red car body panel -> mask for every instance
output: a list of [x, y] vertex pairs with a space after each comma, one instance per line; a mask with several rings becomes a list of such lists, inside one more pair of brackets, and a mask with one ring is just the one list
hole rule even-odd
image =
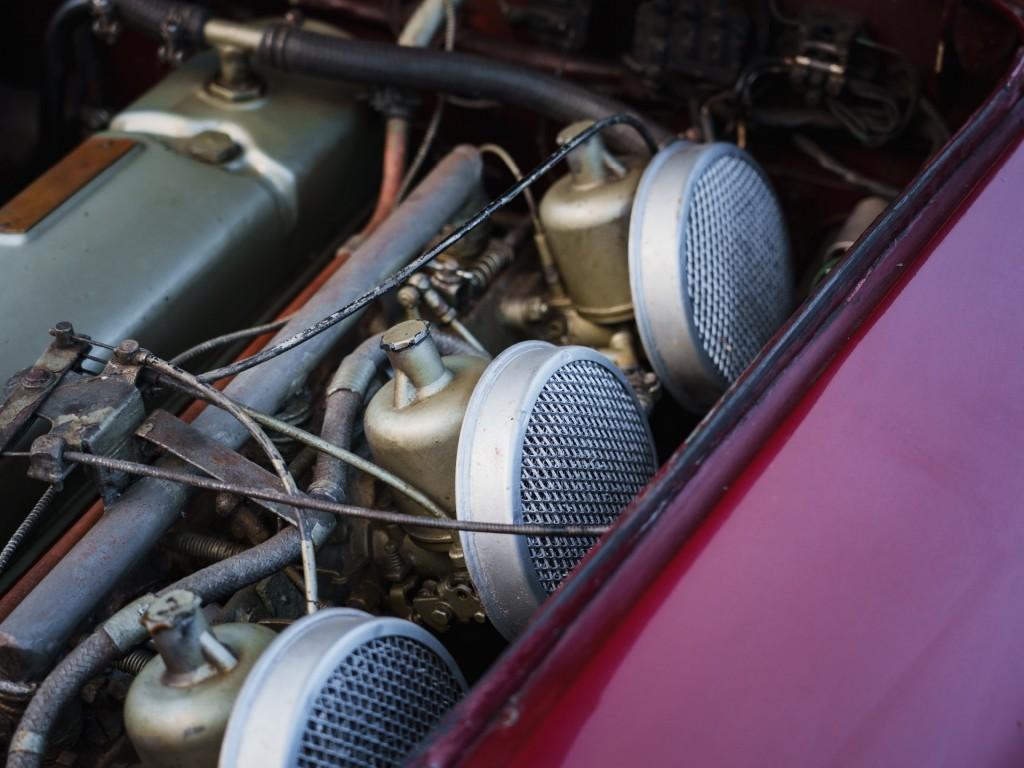
[[1024, 149], [1017, 148], [917, 267], [876, 310], [744, 470], [717, 507], [521, 743], [491, 751], [485, 742], [470, 764], [595, 765], [1021, 765], [1024, 761], [1024, 614], [1019, 609], [1024, 583], [1024, 211]]
[[1019, 765], [1024, 763], [1024, 620], [1018, 616], [1024, 571], [1024, 177], [1020, 58], [1002, 86], [851, 251], [848, 258], [666, 465], [650, 487], [453, 714], [416, 759], [423, 765]]

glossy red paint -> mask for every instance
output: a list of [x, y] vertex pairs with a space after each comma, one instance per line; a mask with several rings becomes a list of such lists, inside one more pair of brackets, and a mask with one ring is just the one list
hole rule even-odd
[[1024, 563], [1024, 265], [1019, 245], [1024, 241], [1024, 149], [1017, 147], [876, 309], [749, 463], [713, 511], [612, 634], [571, 679], [554, 680], [542, 714], [531, 712], [529, 728], [508, 727], [504, 737], [481, 742], [467, 764], [581, 765], [1020, 765], [1024, 760], [1024, 619], [1019, 609]]
[[[1014, 191], [1024, 187], [1019, 155], [1008, 155], [1024, 134], [1024, 55], [1018, 55], [1003, 83], [850, 252], [820, 291], [810, 298], [600, 543], [416, 756], [415, 765], [600, 764], [676, 764], [686, 759], [702, 765], [737, 756], [762, 765], [789, 758], [768, 748], [809, 743], [820, 737], [813, 729], [828, 715], [835, 728], [856, 715], [857, 691], [893, 669], [880, 661], [922, 640], [910, 630], [962, 593], [948, 591], [959, 556], [1012, 568], [993, 531], [1017, 521], [982, 506], [977, 531], [944, 507], [950, 496], [943, 485], [920, 482], [906, 494], [943, 514], [933, 520], [922, 505], [907, 520], [891, 510], [875, 518], [888, 492], [895, 500], [901, 480], [921, 481], [895, 462], [957, 456], [929, 451], [951, 448], [935, 438], [987, 445], [992, 421], [972, 415], [980, 408], [1001, 414], [1013, 388], [995, 391], [1004, 400], [968, 401], [972, 357], [989, 361], [1005, 379], [1016, 373], [1013, 340], [1021, 338], [1020, 313], [1003, 311], [1021, 291], [1021, 269], [1012, 247], [1021, 227]], [[957, 657], [961, 685], [921, 657], [903, 679], [923, 686], [905, 696], [932, 695], [935, 712], [910, 711], [942, 722], [942, 734], [911, 732], [902, 746], [926, 749], [914, 737], [979, 749], [967, 764], [985, 763], [993, 748], [1016, 758], [1007, 739], [977, 745], [937, 714], [956, 711], [971, 719], [987, 704], [1004, 717], [1019, 676], [1013, 661], [994, 654], [989, 667], [971, 669], [971, 656]], [[805, 763], [834, 762], [853, 753], [854, 738], [882, 737], [899, 713], [894, 709], [858, 730], [848, 723], [850, 740], [828, 755], [801, 753]], [[848, 637], [869, 643], [836, 677], [806, 675], [823, 662], [810, 656], [824, 643], [828, 664], [839, 663], [829, 642]], [[838, 503], [851, 520], [892, 527], [860, 534], [893, 545], [859, 549], [838, 518], [828, 526], [818, 516]], [[1013, 603], [995, 589], [995, 601], [964, 630], [998, 638], [1004, 614], [1013, 629]], [[992, 485], [965, 488], [988, 480], [982, 463], [956, 465], [961, 500], [993, 502]], [[869, 398], [836, 406], [846, 421], [822, 419], [816, 401], [825, 399], [848, 369], [852, 392]], [[885, 598], [877, 587], [938, 581], [917, 603]], [[961, 700], [980, 691], [964, 683], [1000, 667], [1010, 678], [1003, 688], [993, 681], [980, 699]], [[892, 316], [908, 324], [903, 345], [888, 346], [876, 328]], [[807, 462], [773, 482], [775, 464], [784, 463], [790, 439]], [[847, 546], [862, 556], [853, 571], [828, 569]], [[718, 569], [699, 595], [688, 591], [705, 561]], [[910, 420], [892, 433], [874, 416], [891, 410]], [[967, 650], [954, 610], [947, 609], [954, 649]], [[789, 594], [808, 574], [824, 591]], [[900, 559], [917, 539], [933, 557]], [[735, 666], [744, 674], [701, 677], [701, 671]], [[825, 430], [801, 450], [798, 435], [817, 428]], [[982, 537], [974, 548], [954, 547], [960, 535]], [[881, 764], [902, 764], [903, 755], [893, 747]], [[732, 517], [762, 525], [736, 532]], [[798, 545], [809, 548], [790, 567], [788, 557]], [[873, 350], [859, 372], [860, 346]], [[973, 416], [949, 422], [951, 408]], [[795, 690], [768, 686], [798, 680]], [[720, 751], [716, 737], [739, 747]], [[831, 477], [836, 462], [852, 462]], [[985, 359], [984, 348], [1005, 354]]]

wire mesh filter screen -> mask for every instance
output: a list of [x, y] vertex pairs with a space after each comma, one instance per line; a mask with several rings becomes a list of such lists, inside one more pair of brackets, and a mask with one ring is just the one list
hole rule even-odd
[[[526, 428], [522, 451], [520, 486], [523, 523], [557, 525], [609, 525], [647, 482], [657, 469], [645, 422], [646, 418], [632, 393], [606, 368], [597, 362], [585, 360], [565, 364], [547, 380], [533, 407]], [[536, 574], [547, 595], [552, 593], [592, 546], [593, 538], [549, 538], [529, 537], [527, 541], [530, 558]]]
[[461, 696], [461, 687], [444, 660], [422, 643], [408, 637], [393, 635], [367, 641], [346, 656], [324, 684], [308, 716], [296, 763], [299, 768], [378, 767], [399, 765]]
[[780, 209], [770, 188], [755, 168], [741, 157], [726, 155], [714, 161], [697, 180], [690, 205], [685, 235], [687, 292], [699, 341], [718, 373], [731, 382], [737, 378], [785, 319], [792, 303], [788, 260], [788, 242]]

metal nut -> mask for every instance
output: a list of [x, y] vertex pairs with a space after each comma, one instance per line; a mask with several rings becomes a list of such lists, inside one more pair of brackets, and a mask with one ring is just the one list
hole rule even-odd
[[241, 154], [242, 148], [228, 135], [220, 131], [203, 131], [188, 139], [185, 146], [189, 154], [194, 158], [202, 162], [217, 165], [229, 162]]
[[118, 361], [127, 364], [132, 363], [134, 355], [137, 354], [141, 347], [138, 341], [131, 339], [125, 339], [118, 344], [114, 352], [114, 355]]
[[29, 389], [40, 389], [49, 384], [53, 377], [49, 371], [39, 367], [33, 367], [26, 371], [21, 378], [21, 383], [24, 388]]

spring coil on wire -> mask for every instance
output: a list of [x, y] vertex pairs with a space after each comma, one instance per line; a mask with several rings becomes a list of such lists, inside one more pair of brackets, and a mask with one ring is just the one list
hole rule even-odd
[[202, 534], [187, 532], [175, 534], [169, 541], [168, 546], [174, 552], [208, 562], [216, 562], [227, 559], [243, 552], [247, 547], [238, 544]]
[[45, 513], [60, 490], [59, 485], [50, 485], [18, 527], [0, 553], [0, 573], [4, 572], [16, 553], [22, 542], [39, 518]]
[[488, 244], [483, 254], [472, 263], [466, 271], [469, 279], [475, 290], [481, 292], [490, 286], [497, 275], [507, 266], [511, 263], [514, 257], [514, 250], [509, 244], [499, 240], [495, 240]]
[[393, 542], [389, 542], [384, 545], [385, 577], [393, 581], [397, 581], [401, 579], [404, 571], [404, 562], [397, 546]]
[[133, 651], [115, 662], [113, 666], [120, 671], [132, 675], [138, 675], [148, 663], [157, 654], [145, 649], [141, 648]]

